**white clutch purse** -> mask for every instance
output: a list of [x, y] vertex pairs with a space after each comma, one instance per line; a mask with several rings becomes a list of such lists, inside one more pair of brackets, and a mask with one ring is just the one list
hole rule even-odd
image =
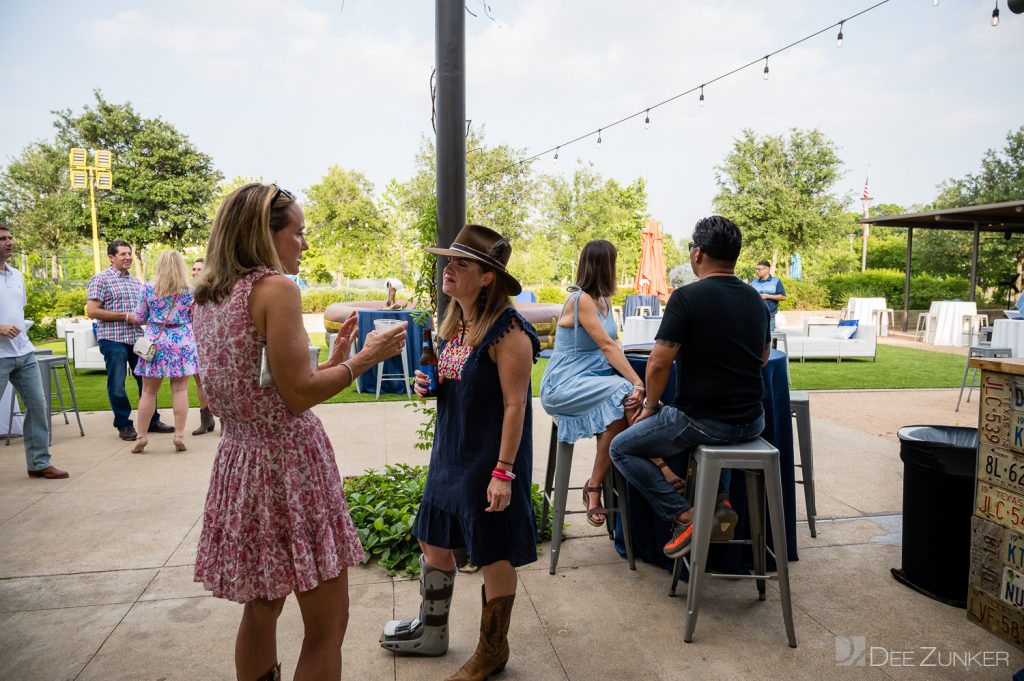
[[[274, 379], [271, 370], [266, 346], [260, 347], [259, 364], [259, 386], [263, 388], [269, 388], [275, 385]], [[310, 345], [308, 348], [310, 357], [311, 368], [314, 372], [317, 370], [319, 362], [319, 347]]]

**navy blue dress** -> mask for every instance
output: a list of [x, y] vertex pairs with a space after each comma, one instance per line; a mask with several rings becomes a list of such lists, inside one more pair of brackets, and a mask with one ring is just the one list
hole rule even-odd
[[484, 566], [507, 559], [515, 568], [536, 561], [536, 529], [531, 497], [532, 445], [532, 427], [531, 388], [527, 386], [526, 407], [521, 440], [513, 467], [512, 497], [509, 506], [502, 512], [484, 512], [488, 505], [486, 492], [499, 455], [504, 407], [497, 366], [486, 351], [491, 345], [517, 326], [522, 328], [530, 338], [534, 360], [539, 353], [539, 342], [533, 327], [510, 307], [501, 316], [466, 360], [460, 380], [447, 379], [440, 383], [437, 398], [437, 418], [432, 454], [423, 496], [413, 534], [424, 543], [445, 548], [466, 548], [473, 565]]

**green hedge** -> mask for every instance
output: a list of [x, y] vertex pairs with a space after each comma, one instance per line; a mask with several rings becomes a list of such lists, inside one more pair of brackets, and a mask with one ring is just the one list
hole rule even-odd
[[56, 337], [56, 319], [62, 317], [83, 316], [85, 309], [87, 294], [86, 288], [64, 288], [36, 279], [26, 279], [27, 304], [25, 310], [25, 318], [35, 322], [28, 332], [29, 339], [36, 342]]
[[[834, 309], [845, 306], [850, 297], [884, 297], [890, 307], [899, 308], [903, 307], [904, 273], [897, 270], [866, 270], [868, 271], [832, 275], [820, 281], [820, 285], [827, 290], [829, 298], [827, 307]], [[969, 281], [963, 277], [943, 277], [927, 274], [913, 275], [911, 279], [909, 309], [927, 309], [933, 300], [967, 299], [969, 295]], [[977, 300], [982, 301], [982, 293], [979, 288], [976, 293]]]
[[785, 277], [780, 277], [786, 292], [786, 299], [780, 303], [779, 310], [821, 309], [830, 307], [830, 297], [828, 289], [820, 284], [804, 280], [796, 280]]
[[330, 305], [335, 303], [374, 300], [387, 300], [387, 290], [380, 289], [332, 288], [334, 289], [308, 289], [302, 292], [302, 312], [322, 312]]

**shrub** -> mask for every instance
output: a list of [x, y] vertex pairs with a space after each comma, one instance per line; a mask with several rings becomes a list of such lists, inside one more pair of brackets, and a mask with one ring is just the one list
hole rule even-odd
[[788, 310], [819, 309], [830, 307], [829, 291], [822, 285], [804, 280], [796, 280], [785, 277], [780, 277], [786, 292], [786, 299], [780, 303], [779, 310]]
[[61, 288], [48, 282], [29, 278], [26, 282], [27, 303], [25, 309], [25, 319], [33, 320], [34, 324], [28, 331], [29, 339], [35, 342], [47, 340], [56, 336], [56, 319], [62, 317], [80, 316], [84, 314], [87, 293], [85, 288]]
[[568, 294], [564, 287], [552, 285], [546, 285], [533, 289], [538, 303], [551, 303], [560, 304], [564, 302]]
[[302, 312], [322, 312], [330, 305], [335, 303], [371, 300], [387, 300], [387, 290], [380, 289], [332, 288], [334, 289], [308, 289], [302, 292]]
[[[904, 274], [897, 270], [869, 270], [861, 272], [839, 274], [824, 278], [820, 283], [829, 293], [829, 307], [836, 308], [844, 306], [850, 297], [885, 297], [889, 307], [903, 308]], [[969, 283], [966, 278], [957, 276], [941, 277], [929, 274], [912, 275], [910, 289], [910, 309], [927, 309], [933, 300], [967, 299], [969, 291]], [[977, 292], [977, 300], [983, 299], [980, 288]]]
[[[375, 557], [391, 576], [400, 571], [414, 576], [419, 573], [419, 546], [412, 534], [415, 518], [423, 493], [428, 467], [399, 464], [386, 466], [384, 472], [369, 470], [360, 476], [346, 478], [344, 485], [351, 516], [366, 555], [365, 564]], [[538, 485], [534, 484], [531, 491], [535, 517], [539, 525], [541, 517], [542, 496]], [[553, 513], [549, 512], [546, 527], [537, 527], [540, 540], [551, 539]]]

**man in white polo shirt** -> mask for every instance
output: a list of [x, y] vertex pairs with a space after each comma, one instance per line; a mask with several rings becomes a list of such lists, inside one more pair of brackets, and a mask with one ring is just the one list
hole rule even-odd
[[7, 264], [13, 253], [13, 238], [9, 226], [0, 224], [0, 329], [0, 395], [11, 382], [24, 405], [25, 413], [23, 432], [27, 466], [29, 476], [50, 479], [68, 478], [70, 474], [52, 465], [49, 450], [49, 425], [47, 421], [44, 395], [38, 363], [34, 352], [35, 348], [25, 333], [24, 309], [27, 302], [25, 283], [22, 273]]

